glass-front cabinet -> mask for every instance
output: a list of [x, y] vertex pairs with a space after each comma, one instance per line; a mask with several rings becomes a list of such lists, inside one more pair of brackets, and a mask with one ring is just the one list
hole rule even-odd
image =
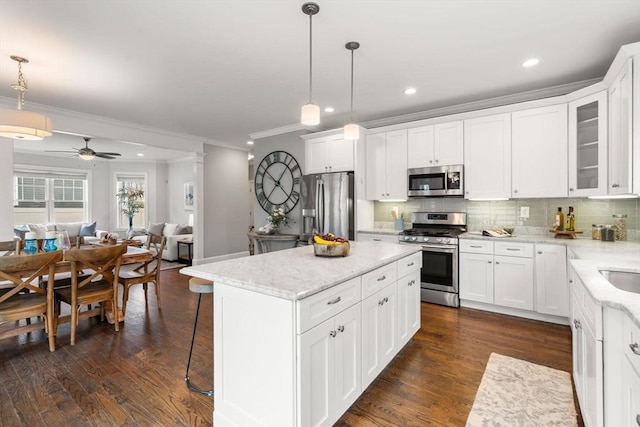
[[607, 91], [602, 91], [569, 103], [569, 197], [607, 195]]

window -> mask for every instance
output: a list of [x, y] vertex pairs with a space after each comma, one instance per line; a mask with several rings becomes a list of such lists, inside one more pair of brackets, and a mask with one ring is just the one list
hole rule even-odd
[[67, 172], [49, 171], [32, 171], [25, 169], [17, 169], [14, 173], [14, 224], [66, 222], [81, 222], [87, 219], [87, 193], [88, 181], [86, 173], [71, 174]]
[[[147, 213], [145, 207], [146, 203], [146, 174], [140, 173], [116, 173], [116, 191], [118, 191], [122, 188], [132, 188], [142, 190], [143, 194], [142, 202], [142, 206], [139, 210], [133, 217], [133, 227], [139, 228], [144, 227], [147, 221]], [[129, 229], [129, 217], [123, 213], [123, 207], [116, 197], [117, 215], [117, 229]]]

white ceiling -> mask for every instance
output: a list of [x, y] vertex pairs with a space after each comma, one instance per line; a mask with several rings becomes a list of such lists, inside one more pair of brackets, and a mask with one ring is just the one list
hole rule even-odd
[[[17, 66], [8, 56], [22, 55], [31, 61], [22, 68], [30, 87], [25, 101], [46, 105], [230, 143], [245, 149], [249, 135], [299, 123], [299, 108], [307, 102], [309, 18], [301, 12], [302, 0], [266, 1], [229, 0], [225, 1], [57, 0], [0, 0], [0, 97], [16, 97], [10, 85], [17, 80]], [[314, 102], [323, 107], [334, 106], [335, 113], [324, 113], [318, 130], [336, 128], [349, 121], [350, 54], [343, 45], [352, 39], [362, 44], [355, 54], [354, 120], [362, 122], [602, 77], [621, 45], [640, 40], [640, 0], [574, 0], [318, 1], [321, 11], [313, 19]], [[520, 64], [532, 55], [541, 59], [538, 66], [525, 69]], [[419, 91], [411, 97], [402, 92], [411, 85]]]

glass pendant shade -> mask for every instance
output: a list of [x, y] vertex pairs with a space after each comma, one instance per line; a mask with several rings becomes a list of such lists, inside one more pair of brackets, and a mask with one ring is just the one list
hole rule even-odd
[[317, 105], [309, 103], [305, 105], [301, 108], [301, 123], [304, 125], [316, 125], [320, 124], [320, 109]]
[[13, 139], [32, 140], [41, 140], [45, 137], [52, 135], [52, 123], [50, 118], [41, 114], [29, 111], [18, 109], [2, 109], [0, 112], [0, 136]]
[[87, 153], [80, 153], [79, 156], [81, 159], [86, 160], [90, 160], [94, 159], [95, 155]]
[[359, 139], [359, 127], [357, 124], [351, 123], [346, 125], [345, 124], [343, 131], [344, 135], [344, 139], [351, 140], [355, 140]]

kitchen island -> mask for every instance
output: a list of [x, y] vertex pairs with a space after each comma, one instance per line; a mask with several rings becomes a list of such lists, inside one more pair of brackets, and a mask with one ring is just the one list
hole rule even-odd
[[421, 257], [418, 248], [408, 245], [361, 242], [351, 242], [351, 252], [347, 257], [333, 258], [315, 257], [311, 246], [184, 268], [181, 273], [214, 281], [214, 422], [216, 426], [287, 426], [332, 425], [353, 403], [418, 330], [420, 326], [420, 277]]

